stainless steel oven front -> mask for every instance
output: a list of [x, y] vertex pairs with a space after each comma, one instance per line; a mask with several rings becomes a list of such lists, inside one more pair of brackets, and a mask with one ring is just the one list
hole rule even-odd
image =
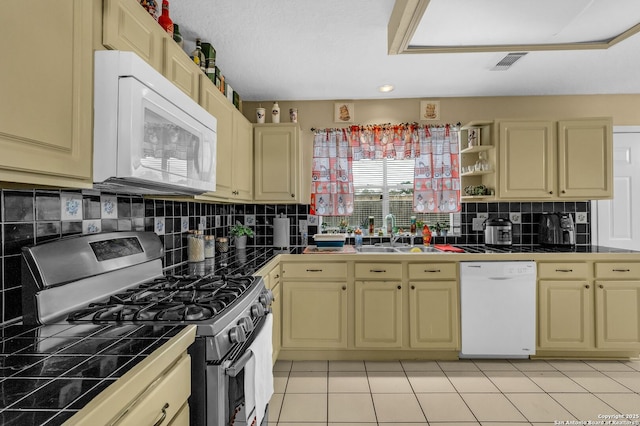
[[273, 388], [270, 364], [268, 375], [264, 374], [265, 365], [256, 365], [256, 358], [268, 354], [269, 364], [271, 347], [270, 343], [272, 322], [271, 313], [253, 322], [253, 330], [245, 342], [237, 343], [221, 360], [207, 360], [207, 338], [197, 337], [189, 351], [192, 358], [192, 394], [190, 398], [191, 416], [191, 424], [196, 425], [217, 426], [222, 425], [237, 426], [268, 425], [268, 405], [254, 396], [254, 390], [247, 389], [247, 383], [257, 380], [272, 381], [266, 384]]

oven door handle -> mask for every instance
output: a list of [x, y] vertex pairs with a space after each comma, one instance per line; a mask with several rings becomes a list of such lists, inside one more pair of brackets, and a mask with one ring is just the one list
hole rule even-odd
[[253, 355], [253, 353], [251, 350], [247, 349], [243, 355], [236, 361], [230, 366], [226, 368], [225, 373], [231, 377], [235, 377], [242, 371]]

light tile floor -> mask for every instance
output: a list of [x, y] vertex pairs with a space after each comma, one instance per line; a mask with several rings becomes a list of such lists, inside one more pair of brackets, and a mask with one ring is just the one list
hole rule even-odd
[[533, 360], [465, 360], [461, 361], [410, 361], [388, 362], [350, 361], [278, 361], [274, 367], [274, 382], [275, 392], [270, 403], [269, 426], [400, 426], [513, 425], [586, 424], [590, 421], [604, 421], [606, 416], [624, 414], [632, 417], [628, 420], [620, 418], [618, 424], [640, 425], [640, 361], [555, 361]]

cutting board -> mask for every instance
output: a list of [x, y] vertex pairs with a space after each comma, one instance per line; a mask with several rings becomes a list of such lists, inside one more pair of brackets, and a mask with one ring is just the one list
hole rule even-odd
[[314, 245], [305, 248], [302, 254], [353, 254], [357, 252], [354, 246], [350, 245], [346, 245], [341, 248], [337, 250], [330, 250], [322, 249], [320, 250]]

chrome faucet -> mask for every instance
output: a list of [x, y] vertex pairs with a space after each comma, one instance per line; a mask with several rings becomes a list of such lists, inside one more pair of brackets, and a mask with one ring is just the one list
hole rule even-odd
[[399, 234], [391, 234], [390, 240], [390, 244], [392, 247], [396, 245], [395, 244], [402, 236], [402, 235], [398, 233]]

